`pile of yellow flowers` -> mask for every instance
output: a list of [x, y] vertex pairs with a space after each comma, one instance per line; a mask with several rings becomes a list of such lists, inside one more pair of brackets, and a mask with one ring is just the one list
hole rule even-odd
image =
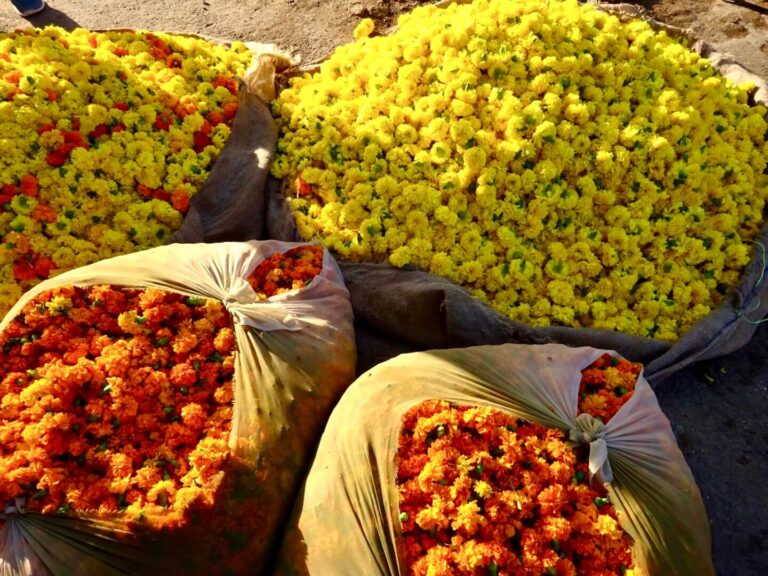
[[302, 238], [317, 238], [341, 256], [353, 260], [387, 260], [394, 266], [416, 265], [460, 284], [510, 318], [536, 326], [557, 325], [602, 328], [673, 341], [708, 312], [740, 278], [763, 220], [768, 187], [765, 107], [749, 104], [750, 86], [736, 86], [715, 72], [708, 61], [644, 21], [626, 21], [574, 0], [476, 0], [471, 4], [419, 8], [400, 19], [396, 34], [371, 38], [372, 21], [360, 23], [354, 43], [339, 48], [314, 74], [293, 79], [273, 105], [282, 135], [272, 173], [291, 182], [290, 203]]
[[206, 179], [230, 132], [230, 127], [237, 110], [237, 79], [250, 63], [251, 54], [241, 42], [227, 47], [196, 38], [129, 31], [97, 33], [82, 29], [69, 32], [55, 26], [0, 34], [0, 281], [0, 314], [5, 314], [22, 292], [50, 275], [115, 255], [160, 245], [180, 225], [191, 198]]

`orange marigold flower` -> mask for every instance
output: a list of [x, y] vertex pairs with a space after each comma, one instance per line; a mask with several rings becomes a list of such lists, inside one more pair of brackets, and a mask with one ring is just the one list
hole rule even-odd
[[194, 385], [197, 379], [197, 375], [193, 366], [187, 363], [183, 363], [172, 366], [170, 373], [170, 381], [176, 386], [190, 386]]
[[234, 331], [230, 328], [223, 328], [218, 333], [214, 339], [214, 347], [218, 353], [223, 354], [232, 350], [235, 345], [235, 340]]
[[182, 213], [186, 213], [188, 211], [190, 204], [190, 198], [188, 193], [182, 190], [177, 190], [172, 192], [170, 196], [172, 207], [176, 210]]

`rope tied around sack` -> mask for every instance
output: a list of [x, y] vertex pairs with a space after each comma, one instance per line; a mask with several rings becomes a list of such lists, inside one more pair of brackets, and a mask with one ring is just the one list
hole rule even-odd
[[760, 320], [753, 320], [746, 317], [747, 314], [750, 314], [760, 308], [761, 302], [759, 297], [755, 297], [755, 302], [751, 309], [745, 311], [744, 307], [746, 303], [757, 290], [763, 281], [768, 267], [768, 262], [765, 245], [762, 242], [754, 241], [752, 243], [758, 245], [761, 251], [762, 266], [759, 277], [743, 304], [739, 308], [736, 315], [738, 317], [745, 316], [744, 320], [749, 323], [754, 325], [758, 325], [768, 321], [768, 318]]
[[599, 480], [606, 484], [610, 483], [613, 479], [612, 471], [608, 459], [608, 446], [604, 437], [605, 433], [605, 424], [586, 412], [578, 416], [574, 425], [569, 432], [569, 439], [573, 444], [588, 445], [590, 449], [589, 454], [589, 460], [590, 480], [597, 475]]

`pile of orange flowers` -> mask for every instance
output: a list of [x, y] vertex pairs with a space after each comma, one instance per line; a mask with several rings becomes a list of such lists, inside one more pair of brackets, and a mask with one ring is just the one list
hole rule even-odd
[[261, 300], [279, 294], [304, 287], [309, 285], [314, 277], [318, 275], [322, 269], [323, 255], [323, 248], [319, 245], [307, 245], [294, 248], [284, 253], [279, 252], [264, 260], [260, 263], [247, 279]]
[[150, 289], [124, 289], [107, 286], [94, 286], [86, 288], [64, 287], [44, 292], [27, 306], [0, 337], [0, 503], [24, 497], [27, 509], [44, 513], [123, 512], [127, 521], [152, 519], [166, 527], [185, 524], [188, 511], [210, 507], [231, 454], [228, 444], [232, 417], [234, 364], [236, 345], [231, 319], [221, 302]]
[[[568, 445], [566, 433], [524, 421], [488, 407], [462, 406], [434, 399], [415, 406], [405, 415], [397, 458], [402, 532], [402, 549], [409, 575], [449, 575], [534, 576], [617, 575], [633, 573], [632, 541], [619, 524], [615, 509], [601, 486], [590, 486], [587, 449]], [[590, 411], [590, 406], [600, 408], [599, 416], [605, 423], [631, 397], [641, 366], [605, 355], [582, 372], [579, 412]]]
[[642, 369], [642, 365], [617, 358], [604, 354], [588, 367], [582, 371], [579, 394], [579, 413], [588, 413], [606, 424], [631, 397], [634, 392], [636, 383]]

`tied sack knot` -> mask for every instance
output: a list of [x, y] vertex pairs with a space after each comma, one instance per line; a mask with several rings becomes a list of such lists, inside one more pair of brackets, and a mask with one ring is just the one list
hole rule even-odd
[[589, 459], [590, 481], [596, 475], [600, 481], [606, 484], [610, 483], [613, 479], [612, 471], [608, 459], [608, 446], [604, 437], [605, 433], [605, 426], [602, 421], [596, 419], [589, 414], [583, 413], [578, 416], [575, 423], [569, 431], [569, 439], [573, 444], [590, 445]]
[[296, 309], [295, 303], [292, 307], [284, 301], [279, 302], [259, 301], [254, 290], [246, 279], [241, 277], [236, 277], [231, 281], [225, 293], [220, 297], [225, 308], [234, 319], [236, 323], [265, 331], [282, 330], [289, 330], [294, 331], [301, 330], [304, 326], [292, 311]]
[[601, 421], [596, 419], [588, 413], [584, 413], [577, 416], [575, 425], [570, 429], [569, 436], [571, 442], [578, 444], [590, 444], [597, 439], [602, 438], [603, 432], [605, 426]]
[[0, 514], [0, 519], [8, 520], [10, 516], [16, 514], [25, 514], [26, 512], [25, 499], [22, 497], [17, 497], [12, 501], [8, 501], [6, 505]]
[[239, 309], [239, 305], [254, 301], [254, 293], [249, 283], [243, 278], [236, 276], [229, 285], [222, 299], [224, 305], [228, 312], [240, 320], [242, 313]]

